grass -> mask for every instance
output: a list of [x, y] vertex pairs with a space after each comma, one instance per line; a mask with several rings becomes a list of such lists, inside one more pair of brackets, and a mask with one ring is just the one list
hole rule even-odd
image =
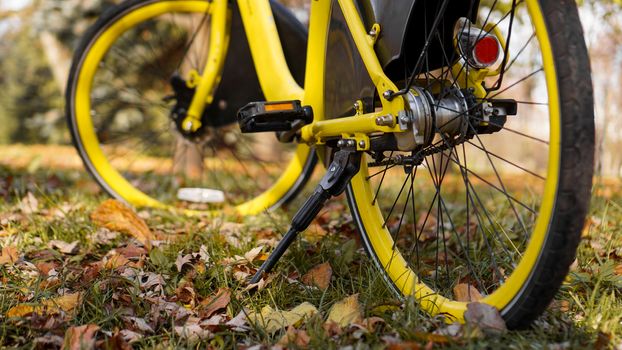
[[[261, 291], [247, 292], [245, 284], [234, 277], [236, 272], [252, 271], [256, 264], [231, 265], [223, 262], [237, 255], [242, 256], [254, 247], [274, 244], [287, 227], [289, 214], [284, 210], [251, 218], [224, 217], [213, 219], [183, 217], [170, 212], [143, 209], [139, 213], [156, 235], [170, 239], [134, 262], [143, 264], [142, 268], [103, 269], [89, 276], [89, 269], [106, 257], [112, 249], [123, 248], [135, 240], [127, 235], [118, 235], [109, 241], [93, 239], [93, 234], [104, 232], [90, 220], [91, 213], [107, 198], [81, 170], [69, 169], [52, 171], [41, 168], [17, 170], [0, 166], [0, 247], [16, 246], [21, 256], [20, 263], [0, 265], [0, 344], [8, 348], [35, 348], [54, 336], [63, 338], [70, 327], [95, 323], [100, 329], [96, 336], [97, 346], [115, 348], [111, 341], [119, 331], [128, 329], [144, 335], [131, 345], [136, 348], [248, 348], [257, 345], [269, 347], [280, 341], [286, 331], [268, 332], [252, 323], [247, 328], [234, 330], [221, 324], [209, 328], [212, 336], [198, 343], [176, 332], [175, 327], [184, 321], [175, 314], [154, 306], [153, 300], [166, 301], [193, 313], [192, 304], [215, 295], [220, 288], [231, 289], [232, 297], [226, 308], [218, 312], [227, 321], [242, 310], [257, 311], [268, 305], [275, 309], [288, 310], [304, 302], [310, 302], [319, 312], [296, 327], [308, 333], [308, 348], [334, 349], [349, 346], [356, 349], [393, 347], [398, 349], [439, 348], [548, 348], [553, 349], [622, 348], [622, 271], [622, 194], [618, 181], [598, 183], [577, 260], [566, 282], [547, 311], [529, 330], [508, 332], [499, 336], [436, 337], [433, 332], [445, 327], [442, 318], [425, 316], [412, 300], [399, 301], [386, 287], [362, 249], [343, 198], [334, 199], [325, 215], [330, 225], [310, 230], [297, 241], [281, 261], [272, 280]], [[333, 305], [346, 297], [358, 293], [363, 317], [379, 317], [383, 319], [373, 332], [350, 326], [339, 332], [327, 331], [323, 325]], [[82, 296], [74, 310], [56, 315], [30, 315], [19, 318], [8, 318], [5, 313], [20, 303], [35, 304], [70, 292], [80, 292]], [[331, 283], [325, 291], [303, 285], [299, 278], [313, 267], [328, 261], [334, 270]], [[179, 272], [175, 263], [179, 255], [198, 253], [203, 245], [211, 257], [203, 267], [196, 257]], [[76, 254], [64, 254], [48, 247], [51, 240], [79, 241]], [[149, 289], [142, 286], [144, 276], [161, 276], [164, 282], [160, 289]], [[154, 332], [142, 331], [128, 321], [128, 316], [146, 319]], [[23, 200], [30, 192], [38, 202], [38, 209], [29, 214]], [[49, 275], [42, 272], [43, 262], [55, 267], [57, 281], [51, 283]], [[183, 287], [190, 285], [195, 294], [188, 301], [183, 294]], [[327, 231], [322, 240], [317, 231]]]

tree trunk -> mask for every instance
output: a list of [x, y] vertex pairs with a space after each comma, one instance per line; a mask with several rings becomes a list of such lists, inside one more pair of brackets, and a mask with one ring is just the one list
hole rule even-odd
[[65, 46], [50, 32], [42, 32], [40, 36], [40, 41], [45, 55], [49, 63], [49, 67], [60, 90], [61, 94], [65, 91], [71, 63], [72, 55], [70, 50]]

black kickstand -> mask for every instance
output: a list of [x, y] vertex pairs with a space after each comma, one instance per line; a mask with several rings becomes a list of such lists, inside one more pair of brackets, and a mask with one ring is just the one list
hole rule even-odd
[[356, 151], [356, 147], [344, 147], [335, 153], [333, 160], [327, 169], [327, 172], [318, 185], [309, 199], [303, 204], [294, 217], [290, 228], [278, 245], [259, 269], [250, 282], [252, 284], [259, 282], [264, 273], [271, 271], [272, 269], [300, 232], [304, 231], [324, 206], [325, 202], [332, 197], [340, 194], [345, 190], [347, 185], [360, 169], [361, 153]]

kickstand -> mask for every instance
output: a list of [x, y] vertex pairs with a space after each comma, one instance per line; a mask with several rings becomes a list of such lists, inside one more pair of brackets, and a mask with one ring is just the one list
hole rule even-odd
[[345, 189], [350, 180], [357, 174], [360, 168], [361, 153], [356, 151], [356, 147], [344, 147], [335, 153], [334, 157], [325, 174], [311, 196], [307, 200], [298, 211], [292, 220], [291, 227], [268, 258], [261, 266], [250, 282], [252, 284], [259, 282], [265, 273], [271, 271], [276, 264], [300, 232], [304, 231], [324, 206], [325, 202], [332, 197], [341, 194]]

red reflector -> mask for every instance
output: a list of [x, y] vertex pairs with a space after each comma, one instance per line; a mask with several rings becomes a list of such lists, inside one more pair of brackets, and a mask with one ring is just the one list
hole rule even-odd
[[500, 53], [499, 44], [496, 38], [492, 36], [486, 36], [477, 42], [473, 50], [473, 55], [476, 61], [479, 65], [488, 66], [492, 65], [496, 62], [498, 58]]

